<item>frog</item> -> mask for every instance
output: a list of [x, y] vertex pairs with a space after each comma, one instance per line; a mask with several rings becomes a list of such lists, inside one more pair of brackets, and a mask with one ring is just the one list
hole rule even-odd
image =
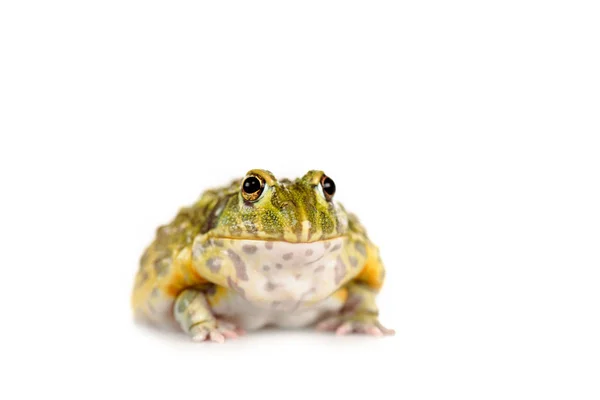
[[223, 186], [204, 191], [194, 203], [181, 208], [170, 222], [157, 228], [153, 240], [142, 254], [134, 281], [131, 302], [135, 319], [184, 332], [194, 341], [224, 342], [263, 328], [288, 329], [311, 328], [340, 335], [356, 334], [387, 336], [396, 333], [380, 323], [376, 298], [384, 284], [385, 270], [378, 247], [373, 243], [356, 215], [347, 211], [335, 198], [336, 186], [333, 179], [320, 170], [310, 170], [303, 176], [294, 180], [277, 178], [267, 169], [252, 169], [243, 176]]

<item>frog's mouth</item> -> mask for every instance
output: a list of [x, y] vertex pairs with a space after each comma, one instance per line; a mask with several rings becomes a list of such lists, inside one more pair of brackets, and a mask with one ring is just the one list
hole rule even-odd
[[300, 303], [318, 301], [326, 298], [338, 288], [356, 269], [356, 263], [343, 251], [346, 241], [343, 236], [322, 241], [293, 243], [283, 241], [232, 239], [224, 239], [222, 254], [231, 260], [235, 270], [229, 286], [248, 300], [263, 306], [287, 309], [299, 306]]
[[301, 229], [279, 229], [272, 231], [261, 229], [253, 224], [242, 224], [235, 226], [235, 230], [228, 226], [224, 227], [215, 227], [209, 226], [209, 230], [207, 234], [207, 238], [230, 240], [247, 240], [266, 241], [296, 243], [306, 243], [323, 242], [334, 239], [346, 237], [348, 234], [347, 223], [343, 223], [338, 227], [331, 231], [324, 231], [308, 221], [301, 222]]

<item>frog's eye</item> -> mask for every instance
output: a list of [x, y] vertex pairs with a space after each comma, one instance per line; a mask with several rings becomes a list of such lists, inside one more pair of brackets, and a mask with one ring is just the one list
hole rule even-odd
[[323, 176], [320, 183], [326, 200], [330, 201], [335, 193], [336, 189], [336, 187], [334, 182], [332, 179], [325, 175], [323, 175]]
[[245, 178], [242, 184], [242, 195], [245, 200], [250, 201], [254, 201], [258, 199], [262, 193], [264, 189], [265, 183], [263, 178], [257, 175], [252, 175]]

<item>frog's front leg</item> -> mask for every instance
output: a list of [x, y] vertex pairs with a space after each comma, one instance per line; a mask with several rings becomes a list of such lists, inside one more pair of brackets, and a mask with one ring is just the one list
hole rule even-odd
[[380, 323], [378, 318], [379, 312], [375, 300], [377, 293], [374, 289], [369, 287], [362, 283], [354, 281], [346, 285], [348, 296], [346, 301], [343, 307], [337, 315], [329, 317], [322, 321], [317, 325], [317, 330], [330, 331], [334, 331], [339, 335], [345, 335], [351, 333], [360, 333], [378, 336], [395, 334], [394, 330], [386, 328]]
[[235, 338], [244, 332], [231, 323], [217, 318], [213, 314], [211, 310], [205, 294], [201, 291], [196, 289], [186, 289], [178, 295], [174, 305], [174, 314], [175, 318], [183, 330], [191, 336], [194, 341], [202, 341], [209, 340], [221, 343], [225, 342], [225, 338]]

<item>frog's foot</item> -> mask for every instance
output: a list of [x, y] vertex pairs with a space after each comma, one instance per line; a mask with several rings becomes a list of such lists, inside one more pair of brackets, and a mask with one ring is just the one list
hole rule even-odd
[[315, 329], [322, 331], [329, 331], [334, 332], [338, 335], [345, 335], [353, 333], [365, 334], [374, 336], [395, 335], [395, 330], [384, 327], [378, 320], [376, 316], [360, 314], [354, 314], [350, 315], [340, 315], [331, 317], [324, 320], [317, 325]]
[[246, 333], [244, 330], [236, 327], [233, 323], [219, 319], [214, 320], [208, 321], [196, 324], [192, 326], [189, 333], [194, 341], [211, 341], [220, 343], [224, 343], [226, 339], [234, 339]]
[[214, 316], [203, 293], [194, 289], [186, 289], [178, 295], [174, 305], [174, 314], [175, 318], [179, 323], [182, 329], [190, 335], [194, 341], [205, 341], [207, 340], [222, 343], [227, 339], [234, 339], [245, 332], [238, 328], [232, 323], [221, 319]]

